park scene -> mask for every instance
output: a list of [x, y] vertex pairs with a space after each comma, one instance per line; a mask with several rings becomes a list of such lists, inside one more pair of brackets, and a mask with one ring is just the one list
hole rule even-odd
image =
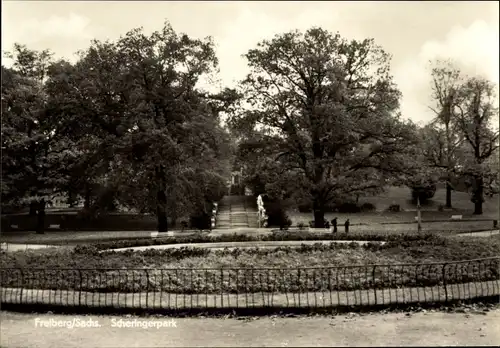
[[[403, 94], [392, 76], [391, 53], [368, 36], [357, 40], [318, 26], [269, 34], [242, 55], [249, 72], [234, 87], [216, 83], [220, 67], [216, 40], [182, 33], [167, 19], [152, 32], [134, 26], [114, 40], [93, 39], [71, 59], [57, 57], [50, 49], [38, 50], [18, 41], [2, 53], [9, 64], [2, 63], [2, 149], [0, 263], [0, 302], [10, 319], [22, 312], [124, 316], [136, 315], [265, 317], [342, 313], [402, 311], [407, 313], [440, 308], [487, 311], [500, 301], [499, 165], [498, 84], [485, 76], [465, 73], [454, 59], [441, 58], [429, 61], [426, 69], [428, 104], [432, 119], [419, 123], [402, 113]], [[271, 332], [274, 324], [260, 324]]]

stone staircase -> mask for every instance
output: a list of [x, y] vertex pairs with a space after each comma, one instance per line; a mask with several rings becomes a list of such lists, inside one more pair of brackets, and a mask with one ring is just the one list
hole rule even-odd
[[256, 198], [252, 196], [225, 196], [219, 203], [216, 224], [216, 229], [245, 228], [258, 228], [258, 222]]

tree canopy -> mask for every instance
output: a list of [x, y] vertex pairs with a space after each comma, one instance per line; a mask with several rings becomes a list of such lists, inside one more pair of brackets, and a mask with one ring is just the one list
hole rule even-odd
[[239, 129], [260, 129], [267, 139], [261, 144], [274, 153], [274, 159], [284, 171], [293, 172], [303, 184], [313, 202], [316, 227], [322, 227], [324, 208], [327, 203], [339, 197], [379, 189], [391, 180], [400, 180], [407, 174], [410, 167], [408, 159], [417, 140], [414, 125], [401, 119], [398, 110], [400, 94], [390, 75], [390, 56], [371, 40], [350, 41], [319, 28], [314, 28], [302, 33], [295, 31], [276, 36], [271, 40], [264, 40], [246, 54], [251, 71], [242, 84], [248, 102], [252, 107], [231, 120], [232, 127]]
[[[431, 72], [434, 121], [421, 128], [404, 119], [399, 110], [400, 93], [390, 73], [390, 55], [371, 39], [349, 40], [320, 28], [312, 28], [304, 32], [291, 31], [260, 42], [245, 54], [250, 72], [236, 89], [204, 90], [201, 84], [217, 74], [218, 64], [214, 43], [211, 38], [198, 39], [176, 32], [167, 21], [160, 30], [147, 34], [140, 28], [133, 29], [115, 41], [94, 41], [78, 54], [77, 62], [53, 59], [51, 51], [35, 51], [17, 43], [7, 55], [13, 62], [11, 67], [2, 66], [2, 207], [29, 205], [38, 216], [38, 232], [43, 234], [45, 205], [62, 193], [72, 202], [83, 198], [85, 212], [89, 217], [115, 209], [118, 205], [158, 216], [158, 231], [164, 231], [180, 217], [206, 216], [211, 210], [210, 203], [223, 197], [232, 166], [245, 166], [246, 183], [252, 186], [255, 194], [265, 193], [281, 201], [312, 202], [316, 227], [323, 227], [325, 209], [330, 205], [361, 195], [376, 194], [389, 184], [427, 187], [442, 179], [447, 185], [447, 205], [451, 207], [451, 191], [456, 177], [467, 177], [471, 183], [475, 213], [481, 214], [484, 195], [498, 192], [498, 132], [490, 124], [498, 114], [492, 83], [484, 79], [465, 76], [449, 62], [436, 62]], [[228, 127], [223, 126], [222, 117], [227, 117]]]
[[[76, 155], [60, 169], [68, 181], [58, 183], [58, 187], [85, 197], [88, 206], [95, 189], [100, 189], [101, 196], [107, 196], [124, 205], [145, 212], [154, 212], [158, 216], [160, 232], [167, 230], [167, 215], [175, 221], [176, 217], [206, 209], [204, 202], [221, 199], [228, 173], [231, 150], [228, 133], [220, 126], [219, 113], [232, 101], [230, 89], [213, 95], [199, 88], [198, 83], [203, 76], [213, 73], [218, 65], [211, 39], [198, 40], [175, 32], [167, 22], [162, 29], [146, 36], [140, 28], [132, 30], [115, 42], [93, 41], [90, 47], [80, 53], [79, 60], [74, 64], [62, 61], [50, 65], [48, 77], [39, 85], [22, 86], [19, 82], [13, 84], [12, 93], [22, 93], [45, 118], [58, 121], [43, 129], [42, 135], [46, 137], [59, 130], [62, 135], [51, 149], [61, 148]], [[17, 62], [13, 65], [18, 73], [28, 71], [33, 85], [31, 67], [46, 66], [40, 63], [25, 63], [22, 67]], [[11, 188], [16, 185], [4, 186], [3, 192], [19, 197]], [[4, 143], [15, 155], [19, 154], [19, 147]], [[44, 93], [33, 90], [28, 97], [24, 89], [41, 87]], [[35, 158], [45, 163], [49, 160], [45, 154]], [[21, 108], [16, 117], [29, 117], [18, 114], [32, 109]], [[27, 132], [45, 125], [37, 122]], [[29, 135], [31, 145], [38, 133]], [[41, 55], [32, 51], [31, 56], [36, 57]], [[37, 182], [48, 183], [43, 177]], [[1, 130], [6, 135], [10, 128]], [[12, 169], [4, 168], [13, 175]], [[20, 134], [18, 129], [13, 134]]]

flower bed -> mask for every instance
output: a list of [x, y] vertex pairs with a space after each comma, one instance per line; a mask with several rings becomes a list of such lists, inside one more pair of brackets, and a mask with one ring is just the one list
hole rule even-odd
[[453, 239], [431, 236], [427, 239], [404, 240], [402, 235], [398, 239], [385, 244], [373, 243], [359, 245], [355, 243], [303, 245], [297, 248], [279, 247], [272, 249], [228, 249], [216, 251], [208, 249], [190, 248], [119, 252], [109, 251], [102, 252], [96, 247], [80, 247], [72, 251], [66, 250], [50, 251], [46, 250], [22, 252], [3, 255], [0, 259], [2, 287], [15, 287], [20, 284], [28, 288], [53, 289], [83, 289], [87, 291], [158, 291], [192, 293], [239, 292], [280, 291], [311, 291], [377, 288], [404, 286], [408, 287], [483, 281], [498, 280], [499, 258], [480, 261], [459, 262], [464, 259], [473, 259], [497, 256], [500, 245], [500, 238]]
[[295, 233], [292, 231], [277, 231], [271, 234], [263, 235], [231, 234], [214, 236], [201, 234], [193, 235], [170, 237], [165, 237], [154, 239], [145, 239], [141, 238], [126, 240], [119, 240], [99, 243], [95, 243], [85, 246], [79, 246], [76, 248], [94, 248], [100, 250], [114, 249], [130, 247], [149, 246], [172, 244], [199, 243], [243, 242], [260, 241], [298, 241], [331, 240], [374, 241], [407, 241], [428, 240], [440, 238], [433, 234], [428, 233], [419, 235], [415, 234], [388, 234], [365, 232], [356, 233], [351, 235], [343, 233], [334, 234], [326, 232], [318, 233], [303, 232], [299, 233]]

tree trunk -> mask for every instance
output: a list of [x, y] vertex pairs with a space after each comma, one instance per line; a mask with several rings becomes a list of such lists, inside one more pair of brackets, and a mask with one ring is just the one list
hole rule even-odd
[[178, 218], [175, 212], [175, 209], [172, 209], [171, 212], [171, 227], [176, 227], [177, 225], [177, 218]]
[[45, 220], [45, 209], [46, 203], [44, 199], [43, 199], [39, 202], [38, 207], [37, 223], [36, 232], [38, 234], [44, 234]]
[[451, 198], [451, 194], [452, 188], [448, 181], [447, 180], [446, 187], [446, 208], [451, 208], [452, 206]]
[[166, 210], [166, 195], [164, 191], [162, 190], [158, 190], [157, 195], [157, 210], [158, 228], [158, 232], [167, 232], [168, 230], [168, 224]]
[[29, 215], [31, 216], [35, 216], [37, 213], [37, 204], [39, 203], [35, 202], [31, 202], [30, 205]]
[[158, 228], [158, 232], [168, 232], [168, 224], [166, 208], [167, 208], [167, 201], [166, 190], [165, 175], [163, 166], [156, 167], [156, 178], [159, 185], [159, 189], [157, 191], [157, 209]]
[[84, 210], [88, 211], [89, 209], [90, 211], [90, 190], [88, 186], [87, 185], [85, 189], [84, 206]]
[[70, 208], [74, 208], [76, 201], [76, 196], [72, 189], [71, 188], [66, 192], [67, 194], [67, 198], [66, 203]]
[[450, 183], [451, 177], [451, 136], [449, 127], [450, 125], [450, 118], [451, 116], [450, 109], [446, 109], [447, 112], [445, 122], [446, 147], [447, 172], [446, 191], [446, 205], [445, 203], [446, 208], [452, 208], [451, 197], [451, 187]]
[[483, 212], [482, 206], [484, 201], [483, 194], [484, 189], [483, 186], [484, 185], [482, 177], [476, 177], [474, 181], [475, 181], [475, 185], [473, 195], [474, 208], [474, 212], [473, 214], [477, 215], [481, 215]]
[[314, 227], [317, 228], [324, 228], [324, 208], [319, 199], [315, 197], [316, 198], [313, 198], [314, 221]]
[[482, 215], [483, 211], [482, 210], [482, 203], [484, 202], [480, 201], [476, 201], [474, 204], [474, 215]]

